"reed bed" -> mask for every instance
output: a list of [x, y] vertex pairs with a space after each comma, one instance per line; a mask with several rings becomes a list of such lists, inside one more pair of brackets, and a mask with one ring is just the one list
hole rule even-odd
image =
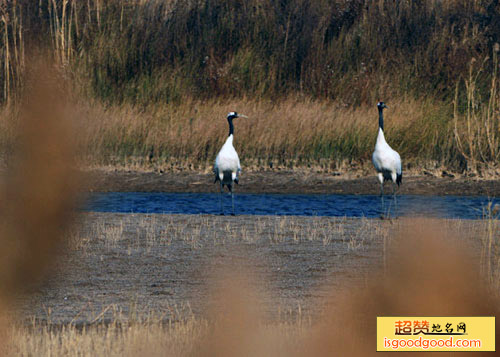
[[[150, 356], [182, 356], [205, 355], [210, 352], [219, 354], [224, 353], [225, 348], [231, 349], [228, 344], [224, 348], [219, 344], [230, 336], [216, 336], [215, 341], [213, 331], [221, 324], [214, 324], [205, 319], [193, 317], [170, 325], [152, 318], [132, 324], [123, 325], [116, 321], [107, 326], [97, 326], [83, 329], [73, 326], [60, 327], [51, 325], [43, 327], [35, 325], [32, 330], [22, 326], [15, 326], [8, 332], [12, 343], [3, 351], [7, 355], [18, 355], [59, 356], [68, 355], [91, 356], [137, 356], [143, 354]], [[304, 341], [310, 327], [310, 320], [302, 316], [292, 322], [288, 321], [271, 324], [260, 323], [252, 327], [260, 330], [247, 338], [243, 344], [257, 343], [255, 353], [271, 351], [280, 355], [289, 355]], [[213, 342], [219, 343], [217, 351], [213, 346]], [[239, 337], [243, 330], [237, 330], [236, 334]], [[238, 344], [241, 340], [231, 341]], [[237, 351], [243, 346], [236, 346]], [[262, 341], [266, 341], [262, 346]]]
[[[49, 57], [62, 78], [70, 82], [81, 104], [75, 114], [82, 123], [84, 165], [105, 165], [165, 169], [169, 167], [208, 169], [227, 131], [223, 118], [228, 111], [235, 110], [251, 115], [253, 120], [237, 123], [240, 156], [249, 167], [261, 168], [270, 163], [286, 168], [311, 166], [334, 170], [351, 162], [362, 163], [368, 161], [376, 130], [376, 112], [372, 109], [378, 100], [386, 101], [394, 112], [388, 112], [388, 140], [401, 153], [406, 166], [444, 166], [458, 172], [481, 172], [485, 167], [498, 165], [499, 152], [498, 109], [498, 53], [500, 13], [495, 1], [398, 1], [380, 0], [318, 1], [311, 3], [305, 0], [277, 2], [271, 0], [233, 1], [120, 0], [110, 1], [43, 0], [37, 2], [15, 1], [1, 3], [0, 79], [3, 84], [0, 99], [4, 106], [2, 117], [15, 116], [25, 81], [27, 63], [40, 51]], [[3, 133], [0, 144], [16, 140]]]
[[[3, 34], [3, 78], [5, 82], [4, 101], [14, 95], [25, 61], [30, 58], [29, 48], [34, 42], [47, 45], [56, 61], [91, 94], [107, 102], [129, 102], [143, 104], [154, 102], [180, 102], [188, 95], [202, 98], [247, 96], [265, 98], [299, 93], [315, 98], [337, 98], [349, 105], [373, 102], [381, 95], [391, 97], [409, 93], [417, 95], [430, 92], [440, 98], [453, 98], [453, 89], [457, 80], [467, 73], [471, 59], [482, 61], [491, 51], [498, 38], [499, 13], [495, 1], [401, 1], [377, 0], [317, 1], [313, 3], [303, 0], [277, 2], [272, 0], [232, 1], [124, 0], [112, 1], [42, 0], [37, 2], [4, 2], [2, 6]], [[490, 81], [487, 75], [480, 79], [483, 85]], [[493, 70], [494, 64], [487, 60], [486, 66]]]
[[[85, 168], [106, 167], [139, 170], [183, 170], [210, 171], [218, 151], [226, 139], [228, 129], [225, 117], [229, 111], [237, 111], [248, 115], [249, 119], [238, 119], [235, 123], [235, 145], [244, 170], [291, 169], [311, 169], [325, 172], [344, 171], [371, 166], [371, 157], [378, 129], [378, 116], [375, 105], [363, 105], [355, 108], [343, 106], [337, 102], [327, 101], [287, 99], [274, 102], [248, 99], [220, 100], [187, 100], [181, 105], [155, 105], [142, 110], [132, 105], [106, 106], [94, 101], [87, 102], [77, 99], [78, 104], [73, 109], [72, 120], [79, 134], [74, 138], [79, 147], [79, 166]], [[452, 106], [441, 106], [429, 101], [404, 98], [388, 102], [389, 108], [385, 114], [385, 137], [403, 158], [404, 170], [419, 171], [441, 168], [460, 173], [494, 172], [498, 168], [496, 147], [499, 136], [496, 122], [489, 116], [489, 139], [481, 139], [477, 131], [468, 132], [467, 122], [472, 122], [475, 128], [484, 128], [482, 112], [476, 112], [477, 121], [452, 111]], [[5, 162], [16, 142], [15, 129], [18, 121], [16, 105], [1, 111], [0, 151]], [[463, 150], [463, 138], [482, 149], [475, 151]]]
[[[234, 144], [245, 169], [262, 170], [271, 166], [284, 168], [313, 167], [328, 171], [347, 167], [354, 163], [369, 163], [379, 123], [375, 106], [363, 106], [356, 108], [342, 106], [335, 102], [290, 99], [276, 102], [241, 99], [242, 100], [186, 101], [183, 105], [174, 106], [160, 105], [144, 110], [128, 105], [106, 107], [86, 104], [81, 108], [80, 131], [82, 165], [94, 166], [136, 167], [154, 169], [185, 169], [208, 170], [213, 164], [214, 158], [227, 136], [227, 112], [234, 110], [248, 115], [250, 119], [238, 119], [235, 124], [236, 136]], [[393, 147], [401, 153], [407, 167], [414, 166], [435, 165], [448, 166], [459, 161], [452, 136], [441, 134], [452, 127], [451, 117], [443, 121], [439, 113], [443, 110], [432, 103], [406, 99], [389, 103], [391, 109], [386, 114], [386, 136]]]

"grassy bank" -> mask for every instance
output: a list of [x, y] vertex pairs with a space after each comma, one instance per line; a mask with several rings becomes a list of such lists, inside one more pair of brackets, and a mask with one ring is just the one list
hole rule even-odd
[[[173, 0], [111, 1], [44, 0], [36, 2], [8, 2], [1, 7], [0, 79], [3, 84], [0, 99], [5, 105], [3, 117], [13, 116], [26, 83], [25, 74], [40, 47], [54, 64], [63, 80], [71, 84], [76, 97], [71, 116], [77, 119], [82, 140], [82, 160], [85, 165], [97, 165], [205, 169], [210, 166], [225, 136], [225, 114], [232, 109], [251, 115], [250, 121], [237, 123], [237, 149], [246, 168], [263, 168], [270, 164], [288, 168], [313, 166], [325, 170], [336, 170], [352, 163], [363, 164], [369, 161], [376, 134], [376, 112], [373, 105], [380, 99], [388, 103], [387, 122], [387, 140], [401, 153], [405, 167], [443, 166], [459, 172], [474, 171], [497, 165], [500, 158], [498, 67], [500, 8], [494, 0], [415, 1], [363, 0], [337, 1], [279, 1], [265, 0], [239, 1], [199, 0], [190, 2]], [[4, 129], [1, 140], [7, 146], [15, 140], [6, 118], [1, 124]]]
[[[90, 164], [119, 165], [136, 164], [140, 166], [166, 168], [171, 165], [183, 168], [204, 169], [211, 166], [218, 151], [227, 137], [228, 126], [225, 117], [228, 111], [234, 110], [247, 114], [250, 119], [240, 119], [235, 124], [235, 146], [246, 169], [268, 168], [270, 162], [275, 166], [291, 168], [313, 166], [328, 170], [337, 170], [353, 163], [370, 162], [378, 126], [378, 115], [375, 106], [364, 106], [353, 109], [333, 102], [289, 99], [277, 102], [246, 100], [225, 101], [190, 101], [178, 106], [160, 105], [141, 111], [132, 106], [108, 107], [88, 106], [83, 128], [84, 138], [84, 155]], [[388, 103], [392, 110], [386, 112], [387, 136], [394, 148], [400, 152], [407, 165], [423, 165], [433, 161], [443, 165], [459, 160], [452, 137], [448, 134], [452, 129], [451, 113], [445, 108], [441, 108], [432, 103], [408, 99]]]
[[[272, 166], [290, 169], [310, 167], [324, 171], [345, 170], [353, 166], [371, 165], [371, 159], [378, 128], [378, 115], [375, 105], [363, 105], [355, 108], [344, 106], [337, 102], [290, 98], [274, 101], [245, 99], [223, 100], [187, 100], [179, 105], [157, 105], [142, 109], [132, 105], [104, 106], [96, 102], [92, 104], [82, 103], [73, 111], [81, 142], [81, 157], [83, 166], [135, 167], [142, 169], [180, 169], [205, 170], [211, 168], [217, 153], [227, 137], [228, 128], [226, 118], [227, 112], [234, 110], [248, 115], [250, 119], [240, 119], [235, 122], [235, 145], [245, 170], [263, 170]], [[386, 102], [390, 107], [385, 114], [386, 137], [393, 148], [400, 152], [406, 169], [431, 169], [442, 166], [457, 172], [475, 171], [495, 167], [498, 161], [500, 136], [496, 119], [477, 109], [468, 116], [454, 113], [452, 105], [438, 104], [431, 100], [395, 99]], [[489, 137], [484, 133], [489, 129]]]
[[[74, 139], [80, 143], [80, 162], [83, 167], [99, 167], [104, 166], [130, 169], [163, 170], [190, 170], [205, 171], [211, 168], [218, 151], [226, 139], [228, 130], [226, 116], [228, 111], [238, 111], [250, 117], [235, 121], [235, 147], [239, 154], [244, 170], [264, 170], [272, 167], [286, 169], [309, 168], [328, 172], [349, 170], [371, 165], [371, 158], [378, 130], [378, 114], [375, 105], [364, 105], [352, 108], [333, 101], [289, 98], [276, 101], [245, 99], [223, 100], [187, 100], [178, 105], [156, 105], [143, 108], [128, 104], [106, 106], [97, 101], [84, 101], [77, 99], [67, 112], [79, 134]], [[471, 104], [472, 111], [468, 114], [454, 113], [452, 104], [444, 105], [428, 99], [396, 98], [386, 102], [390, 108], [385, 111], [385, 135], [391, 146], [401, 154], [405, 171], [444, 168], [457, 173], [494, 171], [500, 154], [498, 123], [493, 111], [486, 113]], [[17, 110], [13, 107], [2, 112], [0, 142], [6, 159], [16, 142]]]

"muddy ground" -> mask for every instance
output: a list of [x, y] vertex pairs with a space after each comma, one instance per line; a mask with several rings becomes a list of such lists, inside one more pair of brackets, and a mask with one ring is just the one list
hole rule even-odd
[[[240, 184], [236, 186], [236, 191], [244, 193], [315, 193], [338, 194], [378, 194], [380, 189], [375, 175], [353, 175], [318, 173], [307, 171], [294, 170], [296, 171], [277, 171], [245, 172], [241, 175]], [[103, 192], [218, 192], [218, 186], [214, 184], [213, 175], [209, 173], [200, 173], [187, 171], [179, 172], [147, 172], [112, 170], [95, 170], [87, 172], [85, 189], [89, 191]], [[426, 174], [418, 176], [404, 176], [400, 194], [430, 195], [453, 195], [500, 196], [500, 180], [484, 179], [473, 177], [455, 176], [445, 172], [438, 174]], [[386, 183], [387, 190], [392, 190], [389, 183]]]
[[[31, 325], [33, 319], [57, 325], [71, 323], [82, 325], [105, 322], [145, 319], [152, 315], [168, 321], [203, 315], [210, 303], [211, 289], [218, 278], [240, 272], [254, 276], [263, 292], [263, 309], [273, 318], [290, 319], [300, 313], [309, 316], [318, 313], [326, 297], [347, 286], [362, 287], [365, 281], [382, 268], [385, 254], [384, 246], [388, 247], [404, 220], [388, 221], [325, 217], [227, 216], [193, 215], [162, 215], [95, 213], [84, 213], [68, 239], [69, 248], [58, 261], [50, 278], [36, 289], [35, 294], [19, 296], [17, 306], [22, 320]], [[478, 231], [481, 221], [443, 221], [443, 225], [462, 233]]]

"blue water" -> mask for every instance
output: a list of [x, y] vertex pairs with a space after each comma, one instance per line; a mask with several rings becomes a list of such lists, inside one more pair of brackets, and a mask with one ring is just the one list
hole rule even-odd
[[[380, 197], [376, 195], [370, 195], [284, 194], [235, 194], [235, 208], [236, 214], [254, 215], [283, 215], [328, 216], [366, 217], [370, 218], [379, 217], [382, 212]], [[102, 212], [139, 213], [210, 214], [220, 214], [219, 194], [213, 193], [147, 193], [113, 192], [92, 194], [84, 210]], [[438, 218], [449, 218], [474, 219], [482, 217], [484, 207], [490, 202], [499, 203], [500, 199], [491, 199], [486, 197], [454, 196], [426, 196], [405, 195], [397, 197], [397, 208], [395, 207], [393, 198], [385, 197], [385, 215], [389, 212], [391, 216], [430, 216]], [[223, 201], [226, 215], [231, 212], [231, 199], [229, 195], [224, 195]]]

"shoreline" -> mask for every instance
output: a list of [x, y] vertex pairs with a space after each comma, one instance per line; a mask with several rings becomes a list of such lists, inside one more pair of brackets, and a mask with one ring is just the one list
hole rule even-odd
[[[240, 184], [235, 186], [235, 192], [241, 193], [324, 194], [353, 194], [357, 195], [374, 194], [379, 194], [380, 187], [374, 174], [370, 174], [363, 177], [351, 177], [337, 173], [331, 174], [297, 170], [293, 171], [277, 171], [245, 172], [241, 175]], [[213, 184], [213, 174], [191, 171], [169, 172], [138, 171], [128, 170], [92, 169], [85, 172], [83, 190], [90, 192], [172, 192], [187, 193], [218, 192], [218, 185]], [[500, 179], [491, 179], [459, 177], [439, 177], [426, 175], [403, 176], [403, 182], [398, 191], [399, 194], [433, 195], [482, 196], [500, 197]], [[386, 194], [393, 191], [390, 183], [385, 183]]]

